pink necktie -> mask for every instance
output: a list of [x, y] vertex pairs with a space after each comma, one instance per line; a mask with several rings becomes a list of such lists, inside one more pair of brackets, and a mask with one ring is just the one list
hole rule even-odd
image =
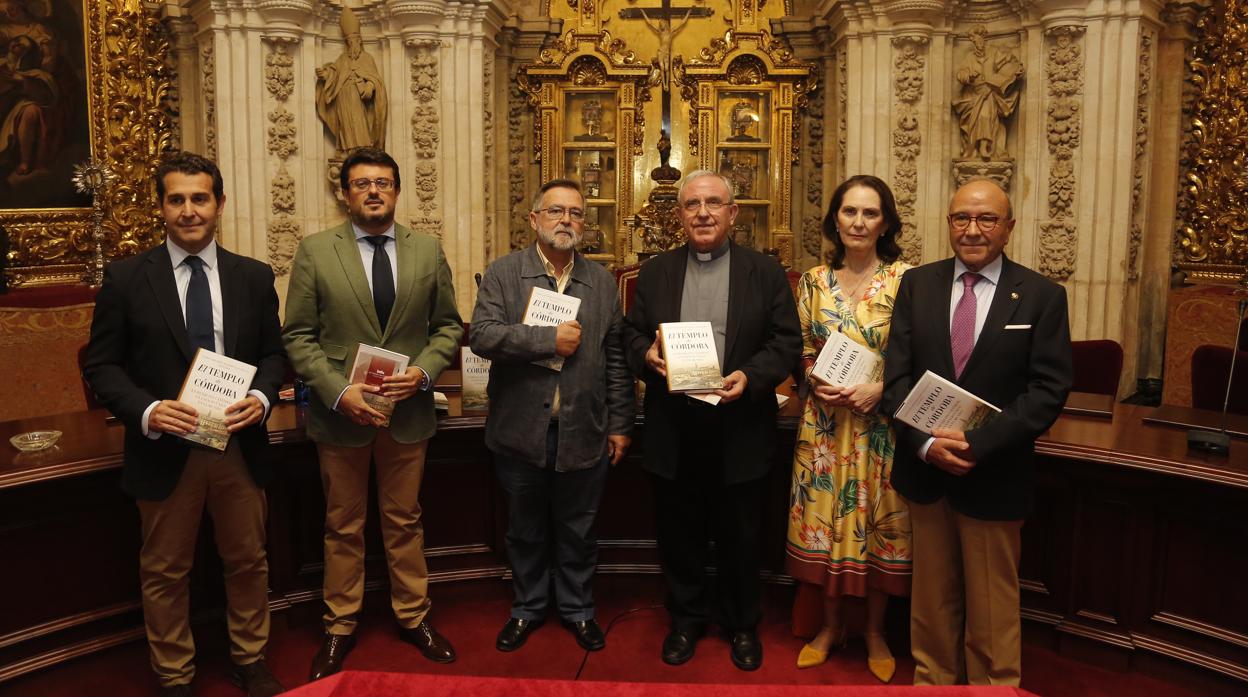
[[951, 343], [955, 369], [955, 377], [959, 378], [974, 348], [977, 302], [973, 286], [983, 277], [979, 274], [965, 271], [960, 278], [964, 286], [963, 293], [955, 309], [951, 327]]

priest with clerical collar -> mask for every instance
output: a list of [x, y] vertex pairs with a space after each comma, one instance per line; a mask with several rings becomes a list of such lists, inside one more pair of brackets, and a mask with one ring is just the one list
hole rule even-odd
[[[678, 211], [689, 245], [656, 256], [641, 268], [632, 305], [625, 321], [626, 352], [632, 371], [646, 383], [644, 466], [651, 476], [655, 498], [659, 552], [667, 586], [670, 629], [662, 643], [662, 660], [676, 666], [693, 657], [697, 642], [713, 621], [729, 639], [733, 664], [745, 671], [761, 667], [763, 649], [755, 629], [761, 617], [760, 571], [766, 486], [761, 486], [773, 456], [777, 403], [773, 392], [795, 366], [801, 350], [800, 330], [792, 292], [783, 268], [772, 258], [728, 240], [738, 210], [730, 181], [715, 172], [700, 170], [687, 175], [678, 193]], [[659, 323], [689, 321], [710, 322], [724, 381], [715, 404], [667, 391], [665, 364], [657, 334]], [[709, 535], [716, 540], [714, 556], [710, 552]], [[714, 579], [705, 572], [710, 564], [716, 567]]]

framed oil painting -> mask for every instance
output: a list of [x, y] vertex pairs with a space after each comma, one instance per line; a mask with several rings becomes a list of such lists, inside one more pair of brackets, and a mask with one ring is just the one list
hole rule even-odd
[[[169, 49], [166, 33], [156, 14], [159, 9], [127, 0], [0, 0], [0, 223], [9, 236], [7, 275], [13, 287], [84, 282], [89, 277], [94, 258], [132, 254], [159, 240], [151, 173], [157, 156], [169, 145], [173, 123], [162, 102], [173, 82], [166, 60]], [[78, 191], [72, 180], [75, 166], [90, 159], [109, 167], [116, 177], [101, 197], [101, 239], [93, 237], [92, 198]]]

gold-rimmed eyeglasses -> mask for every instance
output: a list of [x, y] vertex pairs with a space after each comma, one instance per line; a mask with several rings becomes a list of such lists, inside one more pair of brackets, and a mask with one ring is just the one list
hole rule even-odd
[[395, 187], [395, 180], [388, 178], [377, 178], [373, 179], [365, 178], [358, 178], [348, 182], [352, 190], [359, 192], [363, 192], [368, 190], [375, 185], [378, 191], [385, 192], [392, 191]]
[[578, 208], [565, 208], [561, 206], [551, 206], [543, 209], [538, 209], [533, 212], [537, 213], [541, 213], [549, 220], [554, 221], [561, 220], [565, 214], [574, 222], [580, 222], [584, 220], [585, 214], [583, 210]]
[[954, 230], [961, 231], [968, 229], [971, 223], [975, 222], [978, 229], [982, 232], [991, 232], [1002, 220], [1001, 216], [994, 214], [983, 214], [975, 216], [964, 213], [956, 213], [948, 215], [948, 221]]

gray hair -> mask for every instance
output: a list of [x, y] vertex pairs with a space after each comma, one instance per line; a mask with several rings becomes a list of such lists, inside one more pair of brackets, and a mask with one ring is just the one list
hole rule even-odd
[[682, 181], [678, 191], [678, 204], [683, 201], [683, 193], [685, 189], [693, 180], [705, 177], [714, 177], [720, 179], [724, 184], [729, 193], [729, 198], [725, 203], [731, 204], [735, 202], [735, 188], [732, 182], [726, 177], [720, 173], [704, 169], [700, 169], [687, 174]]
[[544, 183], [539, 189], [532, 201], [531, 211], [535, 211], [539, 210], [543, 198], [546, 192], [555, 188], [565, 188], [574, 190], [581, 195], [583, 203], [585, 198], [579, 182], [569, 178], [557, 178]]

